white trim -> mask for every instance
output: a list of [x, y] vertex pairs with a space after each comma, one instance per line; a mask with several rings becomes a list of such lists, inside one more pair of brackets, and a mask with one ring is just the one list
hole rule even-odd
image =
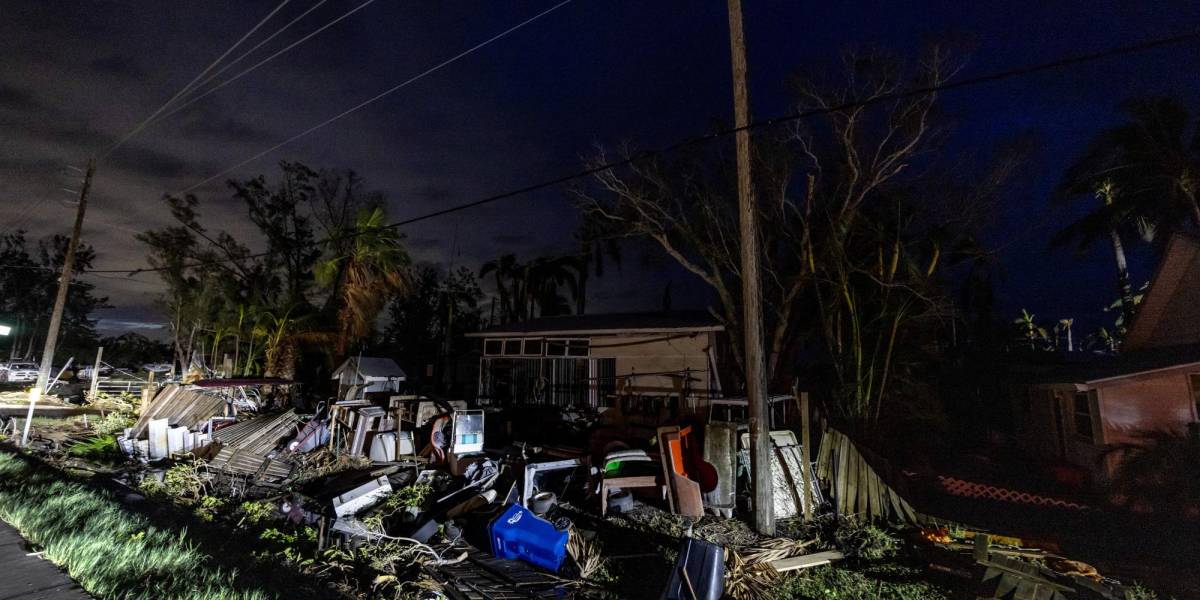
[[1178, 369], [1183, 369], [1192, 368], [1200, 366], [1200, 361], [1185, 363], [1164, 367], [1129, 373], [1096, 379], [1088, 380], [1084, 382], [1089, 385], [1138, 376], [1163, 372]]
[[588, 329], [533, 331], [514, 330], [473, 332], [465, 334], [466, 337], [475, 338], [535, 337], [575, 337], [591, 335], [614, 335], [637, 334], [717, 332], [724, 331], [723, 325], [712, 325], [708, 326], [669, 328], [615, 329]]

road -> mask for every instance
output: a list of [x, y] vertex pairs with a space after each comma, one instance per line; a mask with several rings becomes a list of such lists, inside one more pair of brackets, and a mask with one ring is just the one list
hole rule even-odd
[[86, 600], [90, 598], [68, 575], [51, 563], [37, 556], [28, 556], [29, 550], [26, 542], [15, 529], [0, 520], [0, 574], [0, 600]]

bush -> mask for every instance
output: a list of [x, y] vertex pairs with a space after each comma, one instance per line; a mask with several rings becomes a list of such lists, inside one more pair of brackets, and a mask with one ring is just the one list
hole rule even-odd
[[131, 427], [136, 423], [136, 418], [131, 414], [119, 412], [109, 412], [93, 423], [93, 428], [96, 433], [101, 436], [110, 435], [114, 436], [123, 432], [126, 428]]
[[922, 573], [915, 569], [890, 565], [866, 569], [861, 571], [846, 569], [836, 565], [828, 565], [805, 570], [785, 577], [774, 589], [774, 597], [778, 600], [808, 599], [855, 600], [865, 599], [880, 600], [947, 600], [960, 596], [955, 591], [942, 588], [922, 579]]
[[189, 461], [181, 462], [169, 468], [165, 473], [162, 481], [166, 493], [179, 498], [197, 500], [206, 494], [207, 480], [203, 472], [205, 463], [197, 458]]
[[220, 512], [226, 508], [226, 500], [215, 496], [204, 496], [200, 501], [199, 505], [193, 511], [197, 518], [206, 521], [213, 521]]
[[833, 544], [848, 557], [871, 561], [878, 560], [894, 556], [899, 546], [899, 540], [886, 531], [869, 523], [865, 523], [853, 518], [841, 518], [838, 522], [833, 534]]
[[238, 512], [242, 514], [242, 517], [238, 524], [256, 525], [272, 518], [278, 514], [275, 505], [267, 501], [245, 501], [238, 507]]
[[104, 434], [95, 436], [73, 444], [68, 449], [68, 454], [75, 457], [93, 460], [100, 460], [120, 457], [120, 451], [116, 439], [113, 435]]

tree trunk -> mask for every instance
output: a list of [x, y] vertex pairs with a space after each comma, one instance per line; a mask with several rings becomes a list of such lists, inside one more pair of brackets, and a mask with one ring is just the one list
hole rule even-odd
[[1123, 327], [1127, 328], [1131, 322], [1134, 306], [1133, 294], [1127, 267], [1127, 260], [1120, 235], [1116, 228], [1110, 228], [1110, 236], [1118, 271], [1118, 290], [1121, 296], [1121, 306], [1123, 321]]

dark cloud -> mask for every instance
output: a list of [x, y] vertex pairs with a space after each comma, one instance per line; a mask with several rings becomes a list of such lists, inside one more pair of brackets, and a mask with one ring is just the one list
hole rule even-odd
[[37, 111], [46, 107], [30, 92], [10, 86], [0, 85], [0, 109], [7, 109], [17, 111]]
[[140, 145], [130, 144], [113, 153], [107, 162], [118, 169], [146, 177], [173, 180], [187, 178], [198, 179], [203, 177], [212, 167], [187, 160], [176, 155]]
[[134, 60], [127, 56], [116, 54], [104, 57], [95, 59], [89, 62], [88, 66], [92, 69], [105, 73], [129, 79], [134, 79], [146, 76], [147, 71], [135, 63]]
[[509, 247], [524, 247], [533, 243], [536, 239], [533, 234], [529, 232], [523, 233], [504, 233], [495, 235], [491, 237], [492, 242], [500, 246]]
[[253, 125], [253, 124], [230, 117], [217, 120], [204, 117], [192, 119], [180, 128], [180, 132], [186, 137], [203, 139], [221, 142], [266, 142], [273, 139], [270, 133]]

